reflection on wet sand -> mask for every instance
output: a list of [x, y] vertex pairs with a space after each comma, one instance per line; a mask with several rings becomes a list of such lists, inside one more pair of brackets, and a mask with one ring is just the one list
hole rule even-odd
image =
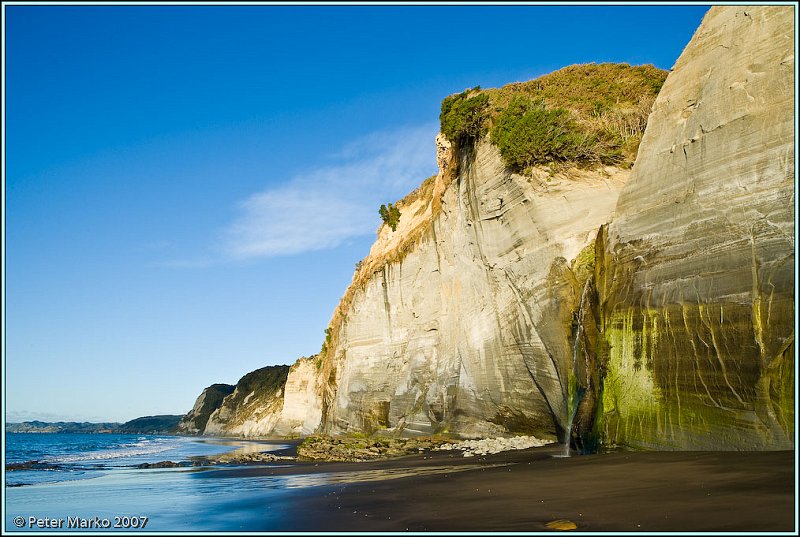
[[292, 448], [290, 444], [283, 444], [264, 441], [226, 438], [202, 438], [199, 442], [218, 445], [231, 446], [236, 448], [228, 453], [237, 453], [243, 455], [257, 453], [280, 451]]
[[303, 474], [283, 476], [286, 488], [295, 488], [381, 481], [403, 478], [455, 473], [473, 470], [506, 466], [506, 464], [486, 465], [474, 465], [425, 467], [419, 468], [408, 467], [349, 471], [343, 472], [326, 472], [315, 474]]
[[291, 444], [285, 444], [254, 440], [215, 438], [201, 440], [203, 442], [230, 447], [234, 449], [212, 456], [190, 457], [193, 465], [238, 464], [261, 463], [285, 460], [294, 460], [295, 457], [274, 454], [292, 449]]

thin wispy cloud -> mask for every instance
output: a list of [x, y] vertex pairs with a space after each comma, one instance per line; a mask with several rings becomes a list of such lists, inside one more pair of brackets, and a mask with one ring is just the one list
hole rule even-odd
[[180, 259], [161, 261], [151, 262], [148, 266], [159, 268], [174, 268], [178, 269], [187, 268], [191, 269], [194, 268], [205, 268], [214, 265], [219, 264], [221, 260], [208, 257], [204, 258], [194, 259]]
[[402, 197], [436, 170], [434, 140], [438, 124], [425, 125], [375, 133], [346, 144], [330, 156], [327, 163], [295, 175], [282, 184], [254, 194], [239, 203], [239, 215], [223, 234], [222, 250], [227, 259], [240, 260], [296, 254], [336, 247], [348, 239], [374, 233], [379, 223], [377, 211], [379, 205]]

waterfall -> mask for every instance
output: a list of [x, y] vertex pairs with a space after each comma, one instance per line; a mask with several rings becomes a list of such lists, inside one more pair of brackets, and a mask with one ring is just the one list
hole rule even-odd
[[580, 346], [582, 341], [584, 318], [584, 307], [586, 303], [591, 282], [588, 278], [583, 287], [576, 319], [577, 323], [572, 348], [572, 360], [571, 367], [568, 371], [567, 398], [567, 416], [566, 435], [562, 457], [570, 457], [571, 432], [575, 416], [576, 416], [581, 395], [578, 385], [577, 374], [577, 366]]

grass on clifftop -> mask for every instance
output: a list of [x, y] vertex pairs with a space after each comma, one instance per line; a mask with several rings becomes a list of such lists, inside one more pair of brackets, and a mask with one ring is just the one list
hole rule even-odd
[[472, 143], [488, 132], [492, 143], [498, 147], [507, 165], [517, 172], [524, 172], [529, 166], [566, 163], [587, 166], [601, 164], [631, 167], [652, 105], [668, 73], [651, 65], [635, 66], [606, 63], [570, 66], [528, 82], [510, 84], [501, 88], [484, 90], [477, 87], [444, 99], [440, 116], [441, 130], [449, 140], [459, 146]]

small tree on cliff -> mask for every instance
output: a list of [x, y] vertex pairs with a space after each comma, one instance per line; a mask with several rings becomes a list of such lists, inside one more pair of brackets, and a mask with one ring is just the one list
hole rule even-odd
[[489, 95], [480, 92], [480, 85], [470, 89], [458, 94], [448, 96], [442, 101], [440, 117], [440, 130], [450, 141], [460, 146], [473, 143], [482, 137], [486, 132], [485, 124], [489, 111]]
[[391, 227], [392, 231], [396, 231], [396, 228], [399, 222], [401, 214], [398, 208], [389, 203], [388, 205], [380, 205], [379, 213], [384, 223], [385, 223]]

